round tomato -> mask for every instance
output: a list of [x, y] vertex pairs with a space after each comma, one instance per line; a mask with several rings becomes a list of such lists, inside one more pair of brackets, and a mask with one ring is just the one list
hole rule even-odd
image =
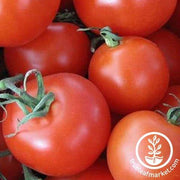
[[180, 100], [177, 99], [180, 99], [180, 85], [173, 85], [169, 87], [164, 98], [161, 101], [158, 106], [155, 107], [155, 110], [159, 110], [159, 111], [163, 113], [161, 114], [166, 114], [170, 108], [171, 107], [179, 107], [180, 105]]
[[179, 71], [180, 63], [180, 40], [176, 35], [169, 31], [163, 28], [158, 31], [157, 31], [149, 36], [149, 39], [156, 43], [160, 49], [163, 53], [166, 58], [169, 67], [170, 73], [170, 83], [171, 85], [176, 84], [180, 84], [180, 69]]
[[153, 179], [166, 180], [179, 180], [180, 174], [180, 142], [178, 139], [180, 135], [180, 127], [171, 124], [167, 122], [165, 118], [158, 114], [152, 111], [136, 111], [124, 117], [116, 126], [112, 132], [109, 141], [107, 151], [108, 165], [113, 176], [115, 180], [149, 180]]
[[180, 22], [179, 24], [180, 20], [180, 0], [178, 0], [177, 3], [176, 9], [175, 10], [173, 14], [167, 24], [167, 27], [172, 31], [175, 33], [180, 37]]
[[56, 13], [60, 4], [61, 0], [27, 0], [11, 0], [11, 4], [6, 0], [0, 0], [1, 13], [0, 20], [0, 46], [2, 47], [16, 46], [24, 44], [32, 40], [37, 37], [40, 33], [42, 33], [51, 22], [55, 16]]
[[109, 170], [105, 159], [98, 159], [93, 165], [81, 173], [77, 175], [70, 177], [65, 178], [53, 177], [47, 177], [46, 180], [114, 180]]
[[99, 47], [94, 54], [91, 60], [89, 68], [89, 78], [101, 91], [105, 97], [112, 111], [121, 114], [126, 114], [134, 111], [146, 109], [150, 109], [159, 103], [159, 102], [163, 97], [167, 89], [169, 80], [169, 76], [168, 67], [165, 59], [158, 47], [155, 44], [148, 40], [140, 37], [123, 37], [118, 46], [111, 48], [104, 44]]
[[[108, 106], [103, 96], [97, 88], [88, 80], [78, 75], [69, 73], [60, 73], [47, 76], [44, 77], [45, 92], [54, 92], [55, 99], [51, 105], [50, 110], [46, 116], [42, 117], [33, 118], [26, 123], [20, 126], [18, 133], [14, 136], [5, 139], [9, 149], [12, 153], [20, 162], [33, 169], [43, 174], [51, 176], [68, 176], [76, 174], [90, 166], [99, 156], [106, 146], [110, 131], [110, 115]], [[20, 121], [25, 116], [17, 104], [10, 104], [6, 106], [8, 115], [6, 120], [3, 123], [3, 132], [4, 136], [8, 135], [16, 131], [16, 129]], [[35, 80], [27, 82], [27, 91], [32, 97], [36, 96], [37, 89]]]
[[138, 35], [145, 36], [157, 30], [166, 23], [172, 14], [176, 6], [177, 0], [119, 0], [115, 0], [111, 1], [103, 0], [92, 0], [88, 1], [78, 0], [74, 0], [74, 5], [77, 13], [86, 26], [91, 27], [99, 27], [101, 28], [105, 26], [110, 26], [114, 32], [118, 33], [122, 36], [123, 35]]
[[[22, 168], [20, 163], [10, 154], [11, 155], [5, 155], [7, 156], [0, 157], [0, 173], [2, 173], [4, 177], [8, 180], [19, 180], [22, 175]], [[5, 142], [4, 139], [2, 132], [2, 125], [0, 122], [0, 153], [7, 150], [7, 147]]]
[[11, 76], [21, 73], [25, 73], [31, 69], [38, 69], [44, 75], [52, 74], [60, 72], [67, 72], [76, 73], [82, 75], [86, 75], [89, 63], [91, 57], [90, 46], [90, 41], [85, 33], [86, 32], [77, 32], [78, 26], [70, 23], [52, 23], [47, 29], [44, 33], [43, 33], [37, 38], [29, 43], [22, 46], [17, 47], [5, 48], [4, 52], [5, 62], [8, 71]]

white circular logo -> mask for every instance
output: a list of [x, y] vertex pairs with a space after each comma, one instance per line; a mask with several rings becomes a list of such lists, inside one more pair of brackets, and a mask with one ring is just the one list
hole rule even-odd
[[171, 142], [167, 136], [159, 132], [151, 132], [144, 134], [138, 141], [136, 145], [136, 156], [141, 165], [149, 169], [159, 169], [167, 165], [170, 161], [172, 157], [173, 153], [173, 147]]

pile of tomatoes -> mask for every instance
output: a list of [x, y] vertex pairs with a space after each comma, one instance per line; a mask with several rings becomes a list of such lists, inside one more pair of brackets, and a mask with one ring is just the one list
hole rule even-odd
[[1, 118], [0, 129], [0, 180], [149, 180], [154, 179], [167, 180], [180, 180], [180, 174], [180, 123], [180, 0], [83, 0], [11, 0], [11, 4], [6, 0], [0, 0], [0, 45], [1, 49], [0, 86], [0, 114]]

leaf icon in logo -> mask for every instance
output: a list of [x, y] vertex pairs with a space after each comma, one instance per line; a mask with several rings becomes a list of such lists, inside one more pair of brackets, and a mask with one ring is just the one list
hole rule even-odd
[[152, 146], [148, 145], [148, 147], [152, 152], [153, 150]]

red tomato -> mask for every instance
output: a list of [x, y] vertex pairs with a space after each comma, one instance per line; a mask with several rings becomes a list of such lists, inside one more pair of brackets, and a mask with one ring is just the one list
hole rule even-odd
[[150, 109], [159, 103], [159, 102], [163, 97], [167, 89], [168, 85], [169, 76], [168, 67], [165, 59], [158, 47], [150, 41], [143, 38], [137, 37], [124, 37], [118, 46], [110, 48], [104, 44], [97, 49], [91, 60], [89, 68], [89, 78], [101, 91], [105, 97], [112, 111], [121, 114], [126, 114], [134, 111], [146, 109]]
[[169, 31], [165, 29], [162, 29], [158, 31], [149, 36], [149, 39], [156, 43], [160, 49], [163, 53], [166, 58], [167, 62], [169, 66], [170, 74], [170, 83], [171, 85], [176, 84], [180, 84], [180, 69], [179, 71], [180, 63], [180, 40], [176, 35]]
[[[55, 100], [51, 106], [49, 113], [45, 117], [32, 119], [28, 122], [20, 127], [20, 132], [13, 137], [5, 139], [9, 149], [12, 153], [20, 162], [33, 169], [43, 174], [51, 176], [68, 176], [76, 174], [90, 166], [99, 156], [106, 146], [110, 131], [110, 115], [108, 106], [104, 98], [98, 89], [88, 80], [78, 75], [69, 73], [58, 73], [60, 74], [55, 74], [44, 77], [45, 90], [48, 92], [53, 92], [55, 95]], [[3, 132], [5, 136], [15, 131], [18, 123], [17, 119], [21, 119], [25, 116], [16, 104], [9, 104], [7, 107], [8, 117], [3, 123]], [[28, 82], [28, 92], [32, 95], [36, 96], [36, 81], [33, 80]]]
[[113, 0], [109, 1], [105, 0], [74, 0], [74, 5], [77, 13], [86, 26], [91, 27], [99, 27], [101, 28], [105, 26], [110, 26], [113, 30], [113, 31], [118, 33], [122, 36], [123, 35], [138, 35], [145, 36], [157, 30], [166, 23], [172, 14], [176, 6], [177, 0]]
[[76, 25], [69, 23], [52, 23], [43, 34], [41, 34], [38, 38], [31, 42], [22, 46], [11, 48], [5, 48], [5, 54], [4, 52], [5, 59], [5, 63], [8, 71], [11, 76], [21, 73], [25, 73], [29, 70], [34, 68], [39, 70], [44, 75], [52, 74], [60, 72], [67, 72], [76, 73], [82, 75], [86, 75], [89, 63], [91, 57], [90, 46], [90, 42], [88, 38], [84, 32], [77, 32], [78, 27]]
[[0, 20], [0, 46], [2, 47], [16, 46], [24, 44], [32, 40], [37, 37], [40, 33], [42, 33], [51, 22], [55, 16], [56, 13], [60, 4], [61, 0], [27, 0], [11, 0], [11, 4], [6, 0], [0, 0], [1, 13]]
[[178, 139], [180, 136], [180, 127], [170, 124], [160, 115], [154, 112], [150, 111], [137, 111], [126, 116], [118, 123], [112, 132], [111, 136], [109, 140], [107, 152], [108, 164], [111, 172], [115, 180], [150, 180], [154, 179], [165, 180], [179, 180], [180, 176], [180, 142]]
[[97, 161], [90, 167], [81, 173], [77, 175], [70, 177], [65, 178], [53, 177], [47, 177], [46, 180], [114, 180], [109, 170], [105, 159], [100, 159]]
[[175, 10], [173, 14], [167, 24], [168, 28], [175, 33], [180, 37], [180, 22], [179, 24], [180, 20], [180, 0], [178, 0], [177, 3], [176, 9]]
[[60, 5], [61, 9], [73, 9], [73, 0], [61, 0], [61, 7]]
[[[22, 174], [22, 168], [20, 163], [11, 155], [6, 155], [8, 156], [0, 157], [0, 173], [2, 173], [5, 177], [8, 180], [19, 180]], [[7, 149], [7, 147], [2, 134], [2, 125], [0, 122], [0, 152], [8, 150]]]
[[[155, 107], [155, 110], [159, 110], [163, 113], [166, 114], [170, 107], [163, 105], [164, 103], [168, 105], [173, 107], [177, 107], [180, 106], [180, 100], [179, 101], [178, 103], [178, 99], [177, 101], [176, 97], [180, 99], [180, 91], [180, 85], [174, 85], [169, 87], [165, 96], [161, 101], [158, 106]], [[169, 95], [172, 94], [174, 95]]]

